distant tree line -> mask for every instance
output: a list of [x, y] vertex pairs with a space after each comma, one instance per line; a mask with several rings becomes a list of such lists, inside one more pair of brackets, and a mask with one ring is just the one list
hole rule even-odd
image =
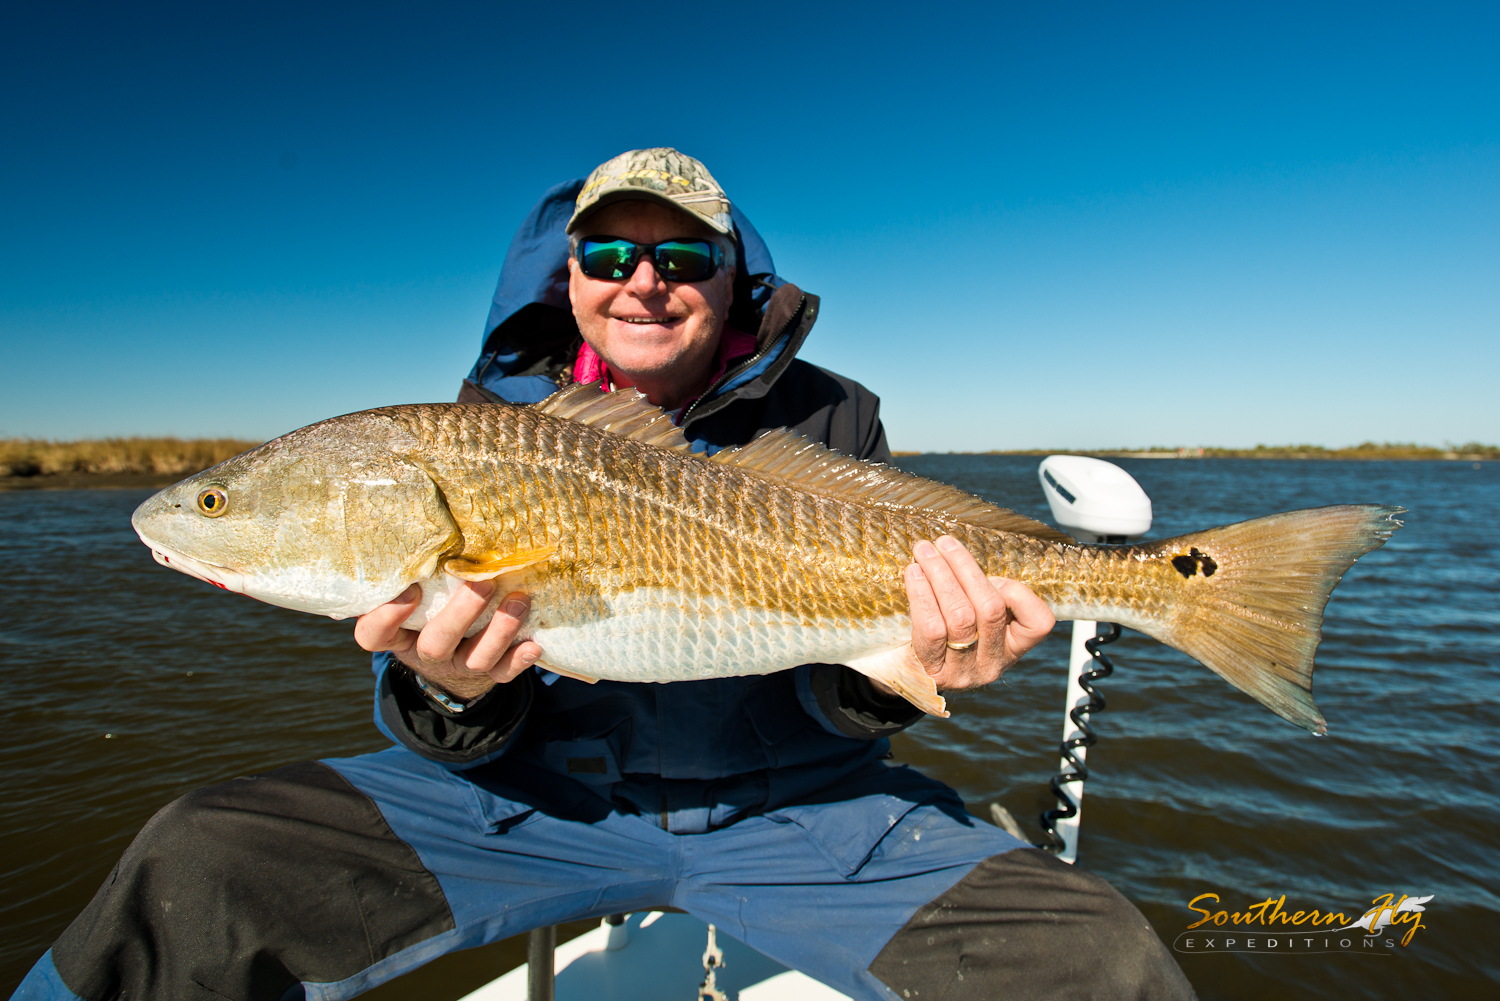
[[[1366, 442], [1355, 446], [1332, 449], [1317, 445], [1259, 445], [1247, 449], [1163, 446], [1091, 450], [1055, 449], [994, 450], [975, 454], [1045, 455], [1060, 454], [1077, 454], [1103, 457], [1321, 459], [1354, 460], [1444, 460], [1489, 461], [1500, 460], [1500, 446], [1471, 442], [1438, 447], [1408, 443], [1384, 443]], [[896, 457], [923, 454], [914, 451], [895, 451]]]

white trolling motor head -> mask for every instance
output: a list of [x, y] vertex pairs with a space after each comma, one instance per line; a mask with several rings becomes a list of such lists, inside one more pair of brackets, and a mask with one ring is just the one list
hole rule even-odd
[[1135, 479], [1121, 467], [1106, 461], [1085, 456], [1055, 455], [1044, 459], [1037, 472], [1056, 524], [1082, 542], [1124, 543], [1149, 531], [1152, 520], [1151, 500]]

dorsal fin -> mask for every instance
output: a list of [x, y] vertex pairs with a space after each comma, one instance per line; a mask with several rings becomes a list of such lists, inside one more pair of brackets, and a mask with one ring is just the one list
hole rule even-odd
[[596, 381], [588, 384], [574, 384], [554, 394], [534, 406], [538, 411], [573, 421], [666, 449], [691, 453], [691, 446], [667, 412], [649, 402], [645, 395], [634, 389], [623, 389], [608, 393], [601, 392], [601, 383]]
[[991, 504], [972, 494], [886, 465], [855, 459], [831, 450], [788, 429], [776, 429], [737, 449], [720, 451], [712, 460], [753, 470], [788, 481], [796, 487], [828, 497], [874, 504], [884, 507], [926, 512], [984, 528], [1020, 534], [1048, 541], [1074, 542], [1070, 536], [1041, 522]]

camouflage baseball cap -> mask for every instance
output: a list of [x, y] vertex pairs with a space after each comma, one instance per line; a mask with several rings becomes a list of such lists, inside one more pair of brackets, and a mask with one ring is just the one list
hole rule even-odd
[[584, 218], [603, 205], [629, 199], [653, 199], [663, 201], [690, 214], [718, 233], [731, 236], [733, 230], [729, 198], [701, 162], [674, 149], [665, 147], [628, 151], [599, 165], [588, 177], [577, 199], [575, 210], [565, 230], [571, 235]]

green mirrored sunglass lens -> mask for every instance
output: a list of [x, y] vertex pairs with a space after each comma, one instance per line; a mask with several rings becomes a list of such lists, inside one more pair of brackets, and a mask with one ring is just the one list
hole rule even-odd
[[712, 267], [712, 256], [710, 246], [705, 243], [678, 243], [673, 242], [661, 244], [657, 248], [655, 257], [658, 269], [662, 272], [664, 277], [682, 280], [695, 280], [706, 275]]
[[626, 277], [633, 252], [633, 245], [623, 241], [600, 243], [585, 241], [583, 245], [582, 262], [584, 273], [592, 277], [617, 279]]

